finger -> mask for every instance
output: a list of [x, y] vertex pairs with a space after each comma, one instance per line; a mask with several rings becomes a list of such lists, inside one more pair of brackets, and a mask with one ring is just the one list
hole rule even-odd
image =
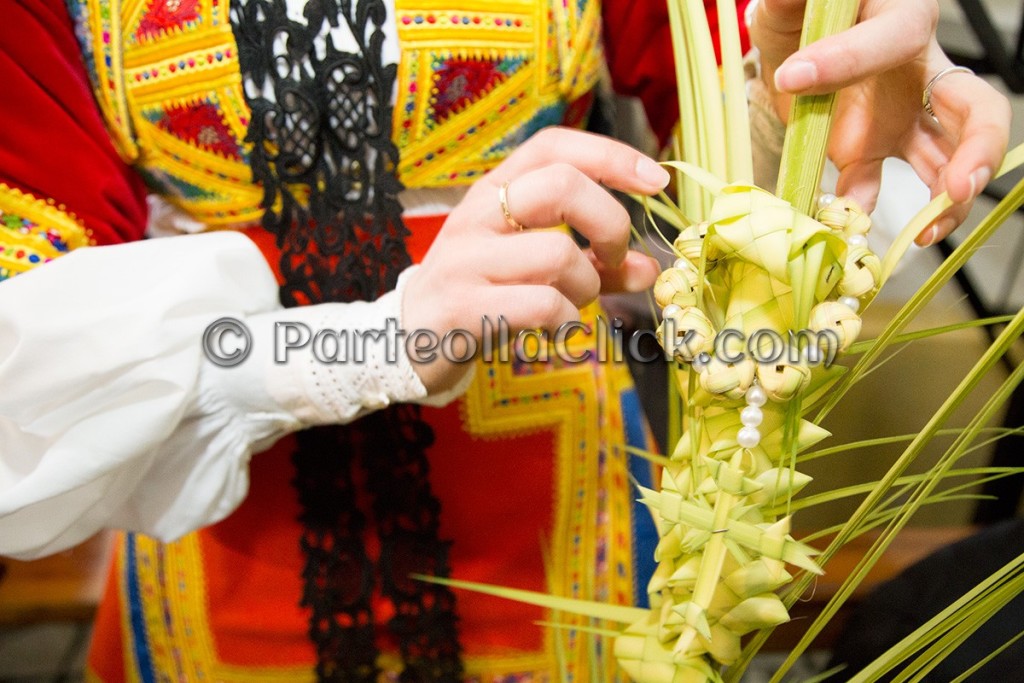
[[497, 187], [534, 170], [559, 162], [570, 164], [595, 181], [618, 190], [651, 194], [665, 188], [670, 180], [669, 174], [657, 162], [629, 146], [602, 136], [564, 128], [547, 128], [531, 138], [483, 179]]
[[901, 147], [901, 156], [911, 164], [919, 178], [931, 189], [933, 197], [941, 193], [937, 189], [940, 178], [955, 150], [955, 141], [937, 126], [923, 117], [916, 130], [906, 137], [906, 142]]
[[526, 232], [502, 238], [500, 251], [491, 250], [476, 263], [492, 283], [500, 285], [529, 284], [547, 285], [553, 287], [579, 309], [596, 299], [601, 289], [601, 280], [590, 260], [567, 233], [550, 231], [546, 232]]
[[883, 163], [882, 159], [864, 159], [849, 164], [839, 169], [839, 175], [835, 194], [853, 199], [868, 213], [872, 213], [875, 207], [880, 187]]
[[941, 126], [951, 136], [957, 138], [956, 147], [932, 187], [933, 195], [946, 191], [955, 204], [919, 235], [915, 241], [919, 246], [928, 246], [942, 240], [966, 219], [974, 200], [987, 184], [1004, 156], [1009, 141], [1010, 107], [1008, 101], [983, 80], [965, 73], [953, 73], [940, 79], [932, 89], [932, 105]]
[[[953, 232], [966, 218], [974, 201], [968, 201], [961, 203], [955, 203], [936, 218], [934, 222], [926, 228], [915, 238], [915, 242], [918, 246], [925, 247], [930, 246], [943, 239]], [[933, 199], [946, 191], [946, 182], [945, 175], [949, 168], [948, 164], [943, 165], [929, 178], [925, 173], [918, 169], [917, 165], [912, 163], [919, 177], [926, 182], [931, 189], [931, 195]]]
[[781, 35], [794, 35], [798, 38], [802, 29], [804, 12], [806, 7], [806, 0], [761, 0], [756, 7], [751, 33], [764, 34], [769, 32]]
[[759, 50], [767, 68], [778, 66], [781, 61], [799, 46], [806, 0], [761, 0], [757, 4], [751, 25], [749, 29], [752, 42]]
[[532, 329], [544, 329], [554, 333], [564, 323], [579, 320], [579, 310], [555, 288], [541, 285], [508, 285], [510, 286], [487, 287], [475, 296], [475, 308], [486, 311], [492, 320], [502, 316], [513, 330]]
[[982, 79], [965, 73], [954, 73], [939, 79], [932, 91], [932, 106], [942, 127], [957, 139], [956, 147], [940, 178], [941, 186], [955, 203], [969, 202], [975, 199], [992, 177], [993, 171], [999, 167], [1008, 145], [1011, 110], [1008, 100]]
[[[620, 203], [593, 180], [574, 166], [566, 163], [555, 163], [520, 175], [508, 185], [506, 196], [509, 211], [514, 220], [528, 228], [546, 228], [568, 223], [588, 239], [597, 258], [607, 265], [616, 266], [626, 257], [630, 235], [630, 217]], [[501, 226], [503, 230], [509, 230], [494, 189], [485, 184], [479, 184], [481, 188], [474, 188], [471, 202], [480, 217], [491, 213], [487, 225]]]
[[818, 94], [832, 92], [907, 63], [924, 53], [931, 40], [938, 17], [938, 7], [932, 2], [901, 2], [897, 0], [878, 2], [878, 13], [847, 30], [809, 45], [790, 56], [775, 72], [775, 86], [781, 92], [807, 94]]
[[936, 219], [934, 223], [925, 229], [915, 238], [915, 242], [918, 246], [925, 247], [933, 245], [951, 234], [966, 218], [973, 202], [968, 202], [961, 204], [955, 204]]
[[652, 287], [660, 272], [661, 268], [657, 260], [636, 251], [629, 251], [622, 263], [614, 267], [606, 265], [601, 262], [588, 251], [588, 255], [593, 266], [600, 278], [601, 292], [606, 294], [615, 293], [642, 292]]

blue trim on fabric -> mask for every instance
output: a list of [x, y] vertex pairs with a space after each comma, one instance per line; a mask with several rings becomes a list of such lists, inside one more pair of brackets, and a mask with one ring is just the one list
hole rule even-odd
[[[648, 508], [636, 500], [639, 496], [638, 491], [632, 504], [633, 530], [633, 549], [635, 580], [634, 597], [635, 605], [646, 608], [650, 606], [646, 589], [656, 567], [654, 554], [659, 538], [657, 530]], [[643, 412], [638, 394], [635, 389], [628, 389], [620, 393], [623, 421], [627, 445], [640, 449], [648, 449], [650, 445], [647, 439]], [[639, 457], [628, 455], [629, 471], [633, 478], [641, 485], [648, 488], [655, 488], [654, 477], [651, 463]]]
[[135, 535], [128, 532], [125, 536], [125, 560], [126, 598], [128, 602], [132, 635], [132, 647], [138, 674], [143, 683], [156, 683], [156, 679], [151, 656], [149, 650], [142, 604], [140, 594], [135, 551]]

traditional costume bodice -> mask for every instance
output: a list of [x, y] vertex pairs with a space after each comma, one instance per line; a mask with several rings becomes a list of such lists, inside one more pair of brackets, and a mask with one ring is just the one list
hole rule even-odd
[[[407, 188], [446, 187], [471, 183], [499, 163], [521, 142], [544, 126], [583, 121], [601, 64], [599, 3], [587, 0], [487, 0], [447, 4], [425, 0], [397, 0], [392, 19], [397, 28], [399, 58], [392, 137], [399, 150], [398, 177]], [[227, 0], [70, 0], [98, 100], [120, 154], [146, 176], [152, 187], [208, 227], [225, 227], [258, 223], [262, 190], [253, 183], [246, 134], [250, 113], [245, 98]], [[342, 127], [349, 112], [340, 112], [328, 124]], [[321, 78], [340, 78], [341, 62], [336, 71], [315, 75]]]

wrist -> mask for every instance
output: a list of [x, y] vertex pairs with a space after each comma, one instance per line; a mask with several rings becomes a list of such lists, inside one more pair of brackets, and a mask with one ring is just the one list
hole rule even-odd
[[[446, 308], [441, 301], [410, 301], [409, 292], [416, 290], [418, 277], [422, 266], [413, 266], [404, 271], [398, 281], [395, 292], [400, 306], [400, 326], [406, 333], [429, 342], [425, 347], [414, 343], [407, 350], [407, 361], [430, 397], [447, 396], [453, 392], [460, 394], [465, 390], [474, 364], [469, 361], [457, 363], [446, 357], [442, 342], [446, 336], [440, 330], [454, 329], [454, 324], [433, 324], [423, 318], [423, 313], [430, 310], [442, 311]], [[462, 349], [453, 347], [451, 355], [457, 358], [463, 358]], [[452, 344], [456, 344], [459, 338], [452, 338]]]
[[253, 354], [246, 362], [256, 361], [260, 368], [267, 393], [278, 405], [306, 426], [350, 422], [369, 412], [396, 403], [418, 403], [428, 405], [444, 405], [458, 395], [445, 389], [453, 386], [461, 394], [467, 371], [460, 368], [457, 378], [449, 374], [448, 385], [438, 382], [428, 390], [409, 355], [409, 334], [402, 319], [401, 303], [404, 288], [414, 268], [409, 268], [399, 278], [398, 287], [372, 302], [330, 303], [285, 309], [255, 316], [247, 321], [253, 335]]

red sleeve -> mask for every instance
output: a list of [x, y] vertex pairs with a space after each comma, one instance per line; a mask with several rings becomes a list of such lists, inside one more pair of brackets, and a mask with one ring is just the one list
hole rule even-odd
[[110, 141], [91, 88], [70, 18], [63, 0], [0, 0], [0, 74], [0, 182], [40, 199], [62, 204], [82, 221], [97, 245], [141, 239], [146, 223], [145, 187], [138, 175], [121, 159]]
[[[638, 96], [643, 103], [652, 129], [658, 137], [660, 143], [664, 144], [678, 118], [675, 73], [667, 5], [666, 0], [604, 0], [603, 9], [605, 48], [609, 67], [615, 89], [620, 94]], [[717, 13], [714, 0], [705, 0], [705, 6], [717, 56], [720, 60]], [[737, 0], [742, 48], [745, 52], [750, 46], [743, 15], [749, 0]]]

